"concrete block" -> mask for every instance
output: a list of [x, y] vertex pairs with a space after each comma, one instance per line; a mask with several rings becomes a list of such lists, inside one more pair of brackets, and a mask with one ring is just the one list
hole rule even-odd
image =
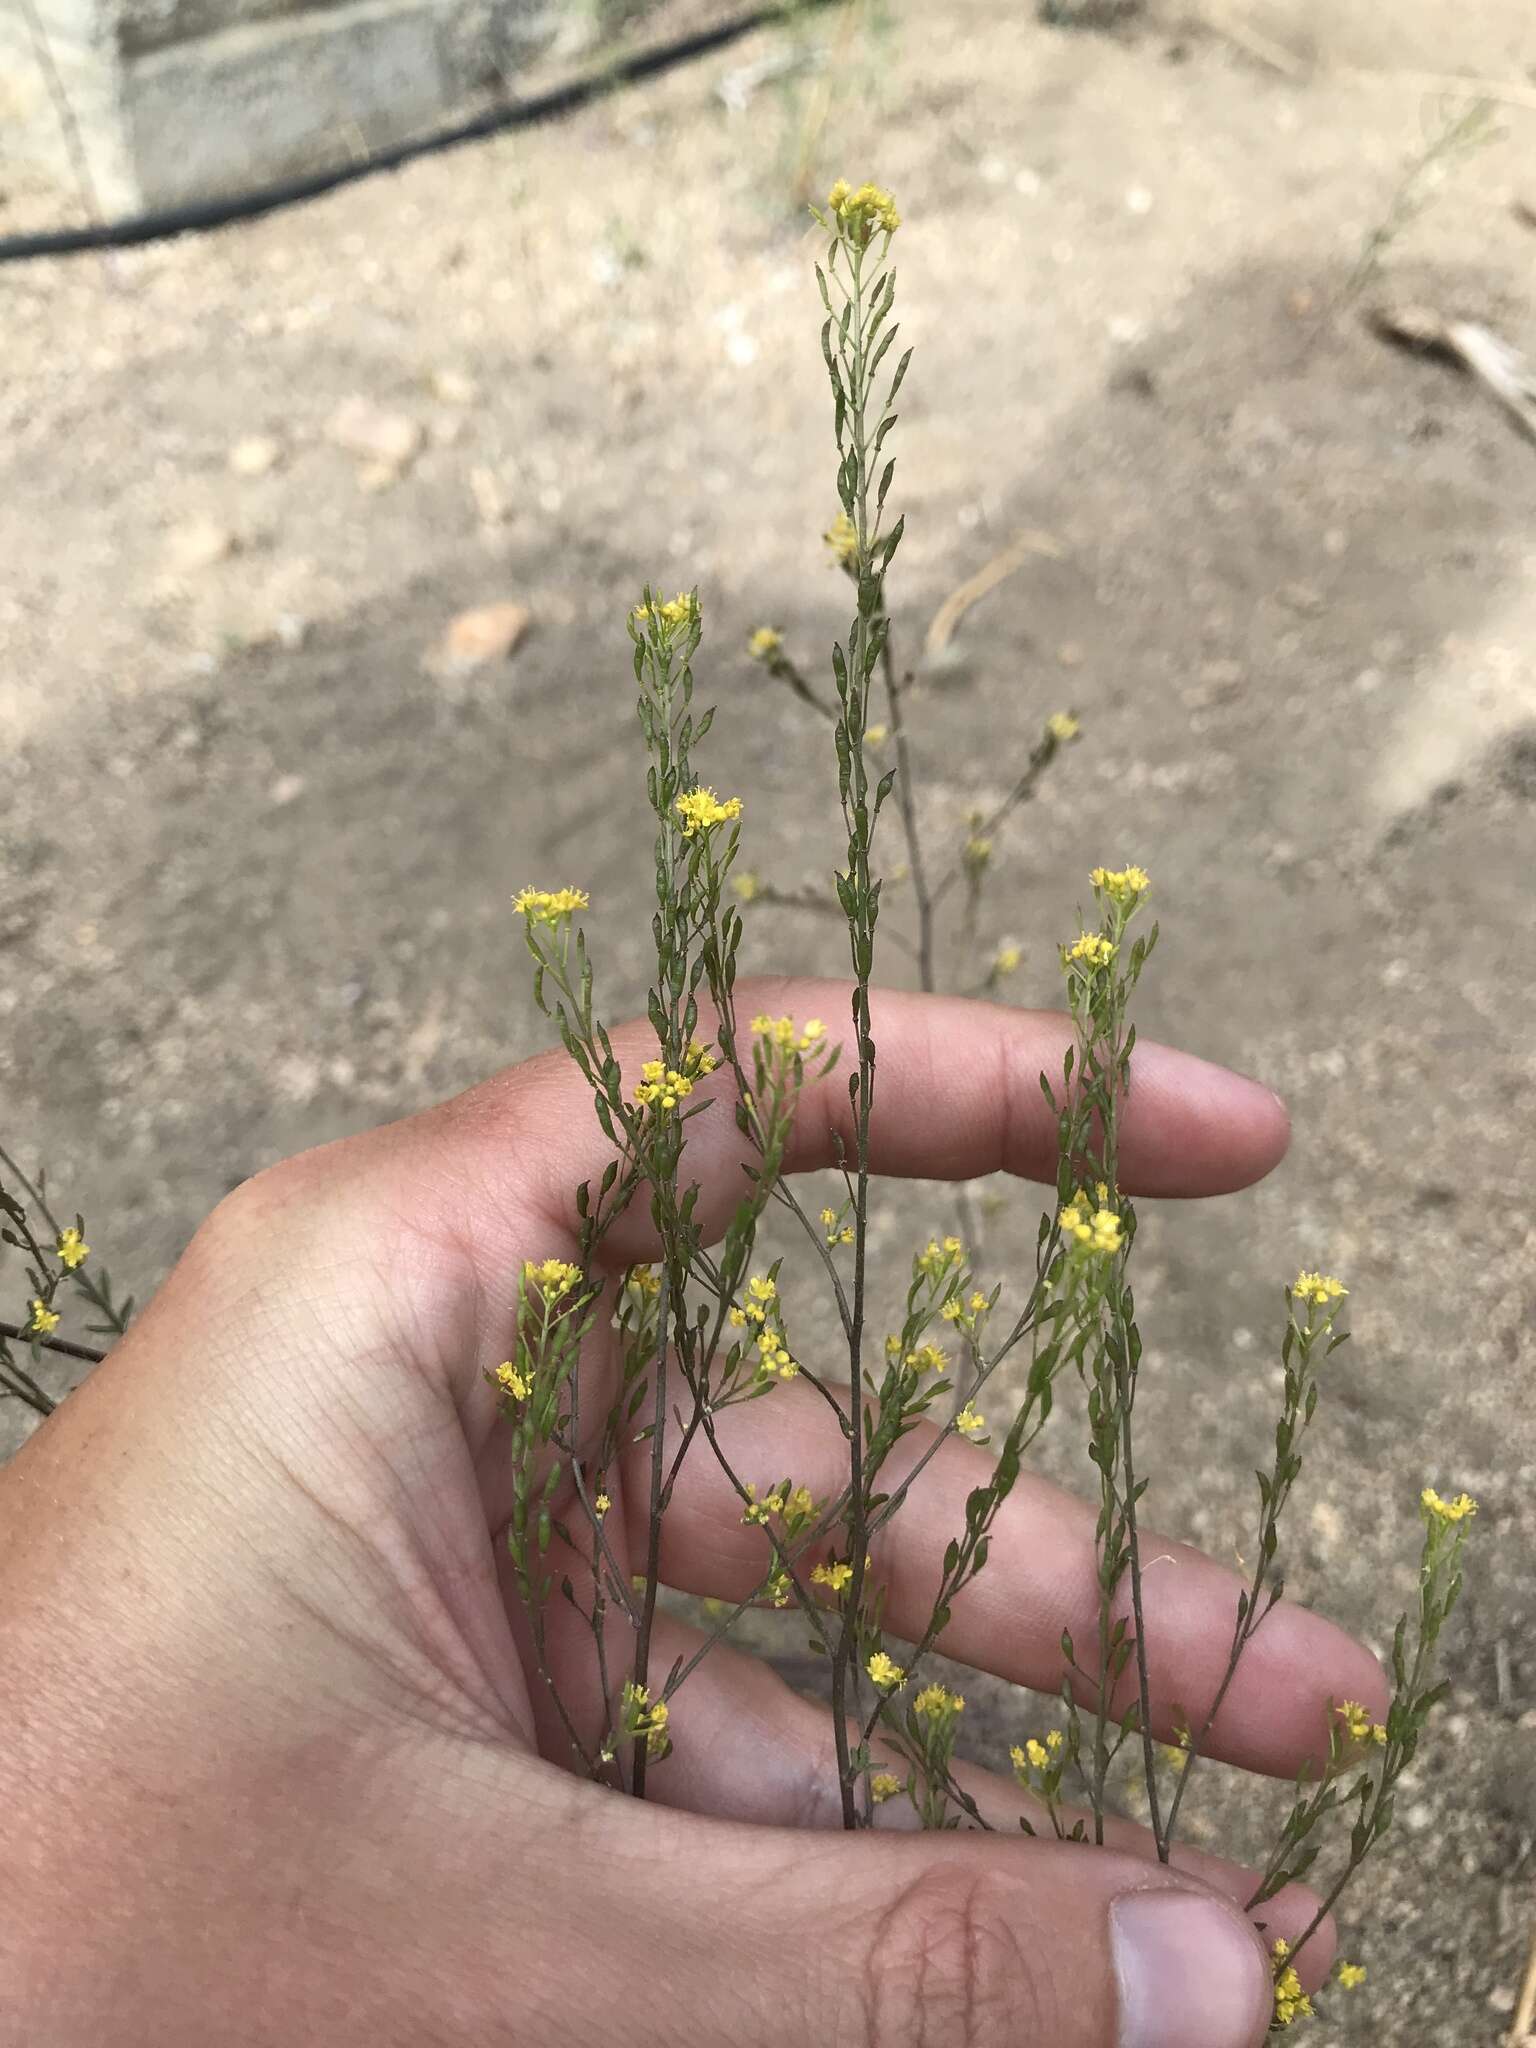
[[435, 12], [428, 0], [355, 0], [353, 4], [237, 28], [154, 50], [124, 66], [122, 101], [128, 151], [143, 190], [159, 205], [240, 188], [253, 182], [348, 159], [348, 154], [429, 126], [442, 115], [447, 93], [438, 54]]
[[[347, 163], [348, 158], [450, 122], [458, 112], [499, 90], [581, 10], [584, 0], [33, 0], [77, 122], [104, 210], [119, 215], [245, 190], [292, 174]], [[72, 195], [76, 182], [21, 0], [0, 0], [0, 174], [8, 160], [35, 166]]]

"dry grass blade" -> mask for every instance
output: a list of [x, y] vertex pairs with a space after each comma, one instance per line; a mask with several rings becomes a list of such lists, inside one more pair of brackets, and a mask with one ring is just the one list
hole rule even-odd
[[1521, 1993], [1508, 2041], [1507, 2048], [1527, 2048], [1536, 2035], [1536, 1993], [1536, 1928], [1533, 1928], [1532, 1942]]
[[1536, 376], [1524, 355], [1487, 327], [1472, 321], [1447, 321], [1425, 308], [1380, 309], [1370, 316], [1375, 332], [1396, 345], [1453, 362], [1470, 372], [1492, 393], [1527, 437], [1536, 442]]
[[950, 594], [933, 618], [925, 638], [925, 653], [930, 657], [940, 654], [949, 644], [961, 620], [971, 608], [1033, 558], [1065, 560], [1066, 551], [1060, 542], [1045, 530], [1031, 529], [1019, 534], [1009, 546]]

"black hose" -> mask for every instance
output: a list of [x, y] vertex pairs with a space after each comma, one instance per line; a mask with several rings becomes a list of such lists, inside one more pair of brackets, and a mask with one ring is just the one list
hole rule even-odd
[[282, 180], [241, 193], [187, 203], [88, 227], [0, 238], [0, 263], [134, 246], [216, 228], [311, 200], [349, 183], [397, 168], [408, 162], [504, 131], [552, 120], [575, 111], [617, 87], [641, 81], [726, 46], [757, 30], [835, 0], [781, 0], [663, 45], [617, 59], [592, 74], [526, 100], [490, 110], [432, 134], [385, 147], [365, 160]]

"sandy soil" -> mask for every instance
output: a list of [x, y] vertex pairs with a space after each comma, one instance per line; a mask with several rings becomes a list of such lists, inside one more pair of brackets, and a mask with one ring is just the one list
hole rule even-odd
[[[1227, 7], [1238, 42], [1172, 7], [1111, 35], [1044, 28], [1018, 0], [912, 0], [851, 42], [814, 171], [873, 170], [901, 192], [903, 317], [919, 353], [904, 397], [898, 494], [909, 519], [895, 600], [910, 641], [950, 590], [1027, 527], [1058, 541], [973, 611], [916, 709], [928, 831], [954, 845], [968, 804], [998, 795], [1043, 713], [1072, 703], [1086, 737], [1008, 836], [985, 927], [1026, 947], [1019, 1000], [1054, 1000], [1053, 952], [1091, 858], [1136, 857], [1155, 870], [1164, 931], [1143, 1026], [1263, 1075], [1292, 1102], [1297, 1143], [1270, 1186], [1214, 1208], [1150, 1214], [1140, 1254], [1158, 1519], [1224, 1554], [1243, 1541], [1276, 1378], [1267, 1350], [1278, 1278], [1318, 1258], [1349, 1273], [1357, 1335], [1323, 1418], [1294, 1532], [1291, 1586], [1379, 1640], [1413, 1583], [1414, 1495], [1425, 1479], [1480, 1495], [1477, 1559], [1449, 1653], [1455, 1694], [1348, 1938], [1372, 1969], [1336, 2037], [1417, 2047], [1500, 2040], [1529, 1939], [1536, 1812], [1536, 1424], [1532, 1415], [1532, 875], [1536, 873], [1536, 453], [1469, 379], [1386, 348], [1361, 317], [1373, 305], [1419, 301], [1536, 346], [1533, 111], [1510, 104], [1502, 138], [1460, 165], [1349, 303], [1343, 287], [1440, 109], [1412, 72], [1481, 71], [1531, 101], [1536, 29], [1524, 4], [1368, 3]], [[629, 1009], [643, 985], [641, 818], [621, 611], [643, 578], [703, 589], [720, 783], [748, 796], [752, 865], [786, 885], [819, 878], [830, 852], [815, 719], [765, 686], [740, 649], [765, 617], [813, 653], [842, 625], [843, 593], [817, 542], [833, 496], [809, 246], [791, 206], [793, 167], [823, 74], [799, 69], [727, 112], [721, 77], [785, 47], [814, 59], [838, 33], [823, 16], [540, 131], [430, 162], [257, 225], [125, 257], [0, 271], [7, 371], [0, 392], [0, 723], [13, 761], [1, 830], [5, 1140], [44, 1157], [123, 1278], [148, 1289], [219, 1195], [271, 1159], [426, 1102], [541, 1044], [506, 906], [511, 887], [550, 874], [589, 886], [609, 1011]], [[425, 659], [455, 612], [501, 598], [526, 603], [535, 623], [510, 662], [460, 675]], [[328, 431], [352, 394], [420, 429], [413, 460], [370, 468]], [[835, 969], [834, 932], [764, 912], [750, 942], [760, 964]], [[1239, 1832], [1271, 1811], [1212, 1773], [1200, 1825]], [[943, 1206], [921, 1189], [891, 1202], [881, 1227], [894, 1248]], [[997, 1259], [1031, 1227], [1033, 1196], [1013, 1194], [989, 1226]], [[1255, 34], [1295, 57], [1294, 77], [1255, 56]], [[1064, 1471], [1077, 1452], [1060, 1426], [1043, 1462]]]

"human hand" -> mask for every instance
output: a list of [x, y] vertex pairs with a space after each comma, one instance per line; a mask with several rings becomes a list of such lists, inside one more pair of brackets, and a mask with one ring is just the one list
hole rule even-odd
[[[1190, 1853], [1168, 1870], [1129, 1826], [1104, 1850], [1021, 1838], [1022, 1793], [977, 1769], [962, 1779], [1000, 1834], [912, 1834], [902, 1800], [879, 1808], [880, 1832], [843, 1835], [828, 1720], [752, 1659], [718, 1649], [688, 1682], [672, 1713], [677, 1746], [641, 1803], [573, 1778], [504, 1562], [509, 1459], [487, 1372], [506, 1354], [523, 1260], [574, 1254], [572, 1191], [606, 1156], [580, 1081], [561, 1056], [527, 1062], [432, 1112], [287, 1161], [221, 1203], [134, 1329], [0, 1477], [1, 2039], [36, 2048], [269, 2048], [312, 2039], [333, 2048], [587, 2048], [778, 2048], [783, 2041], [942, 2048], [1250, 2048], [1271, 2012], [1265, 1951], [1236, 1906], [1252, 1885], [1236, 1867]], [[1037, 1086], [1070, 1042], [1065, 1019], [887, 993], [874, 1001], [881, 1081], [871, 1138], [878, 1172], [939, 1178], [1054, 1171], [1055, 1132]], [[1059, 1685], [1061, 1629], [1094, 1627], [1093, 1512], [1026, 1477], [998, 1516], [987, 1573], [958, 1601], [945, 1652], [1046, 1691]], [[1123, 1180], [1147, 1195], [1220, 1193], [1261, 1176], [1284, 1152], [1285, 1114], [1264, 1088], [1144, 1043], [1123, 1125]], [[1281, 1605], [1252, 1643], [1208, 1746], [1247, 1769], [1286, 1774], [1324, 1747], [1330, 1698], [1386, 1704], [1375, 1660], [1321, 1618]], [[1178, 1565], [1146, 1579], [1155, 1699], [1210, 1698], [1226, 1662], [1238, 1584], [1182, 1545], [1159, 1545]], [[743, 1598], [760, 1578], [761, 1551], [707, 1448], [686, 1465], [664, 1533], [663, 1579], [694, 1593]], [[887, 1626], [921, 1628], [942, 1549], [988, 1454], [951, 1439], [889, 1527]], [[720, 1418], [736, 1467], [835, 1490], [845, 1451], [826, 1407], [795, 1383]], [[688, 1126], [702, 1215], [721, 1226], [739, 1192], [742, 1142], [724, 1106]], [[828, 1165], [849, 1104], [839, 1076], [802, 1098], [793, 1169]], [[550, 1659], [576, 1715], [593, 1712], [590, 1637], [550, 1608]], [[622, 1570], [644, 1552], [646, 1485], [621, 1467], [608, 1528]], [[746, 1006], [845, 1016], [841, 985], [778, 984], [744, 992]], [[614, 1271], [654, 1253], [638, 1203], [603, 1247]], [[615, 1359], [599, 1329], [581, 1366], [596, 1415]], [[1267, 1938], [1296, 1929], [1315, 1903], [1299, 1890], [1266, 1907]], [[647, 1055], [652, 1034], [642, 1025], [614, 1035], [627, 1069]], [[680, 1624], [666, 1623], [657, 1669], [688, 1645]]]

